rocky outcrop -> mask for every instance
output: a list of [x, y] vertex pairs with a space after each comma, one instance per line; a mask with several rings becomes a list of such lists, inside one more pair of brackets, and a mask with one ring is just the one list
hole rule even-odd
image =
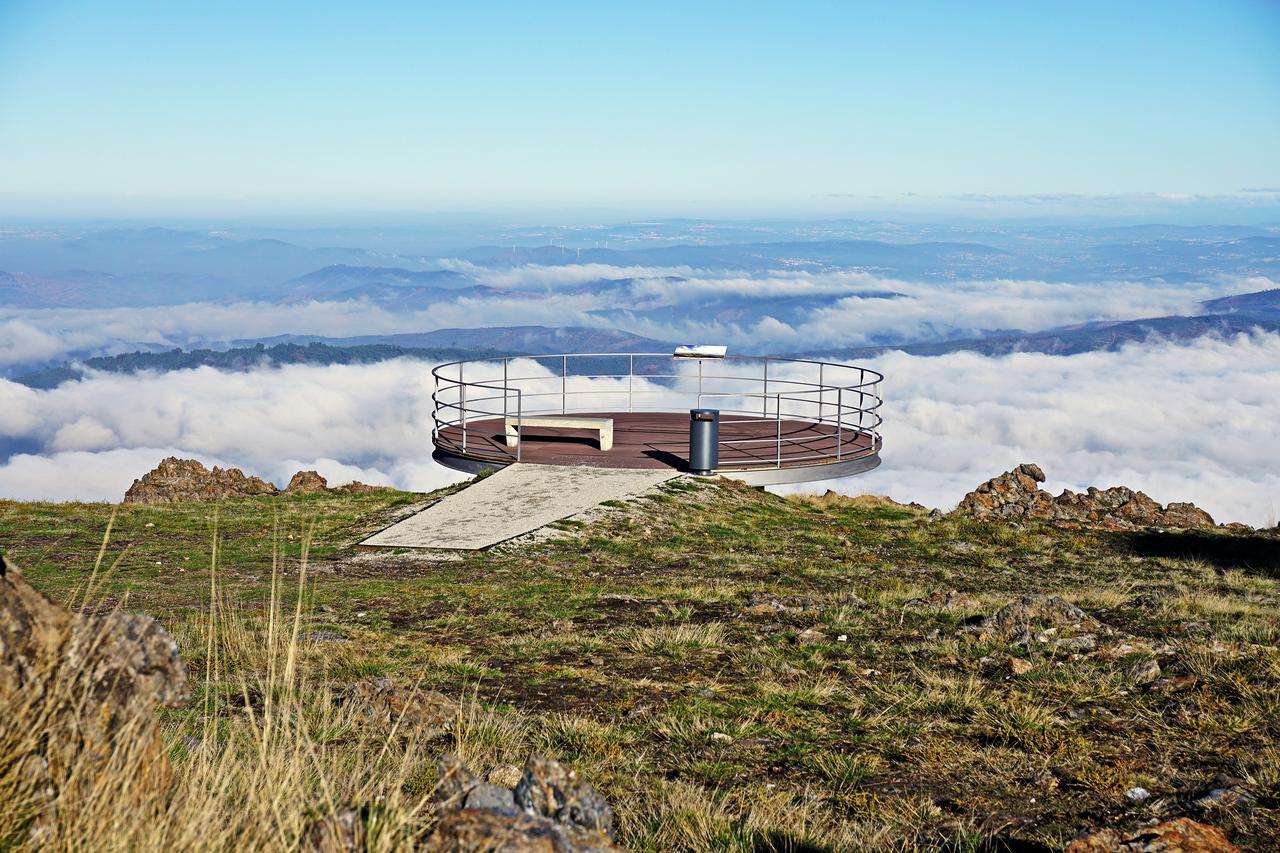
[[1238, 848], [1229, 842], [1222, 830], [1182, 817], [1139, 829], [1130, 833], [1122, 833], [1113, 829], [1103, 829], [1076, 839], [1067, 846], [1066, 853], [1176, 853], [1239, 853]]
[[550, 758], [531, 756], [513, 790], [480, 780], [454, 755], [444, 755], [439, 761], [436, 800], [441, 816], [433, 835], [427, 840], [426, 849], [448, 851], [502, 850], [524, 853], [589, 853], [593, 851], [615, 851], [612, 809], [587, 781], [580, 779], [573, 770]]
[[317, 472], [313, 470], [303, 470], [295, 473], [283, 491], [284, 494], [299, 494], [320, 493], [328, 491], [327, 480]]
[[133, 483], [124, 496], [124, 503], [156, 504], [180, 501], [205, 501], [236, 497], [277, 494], [278, 490], [274, 485], [257, 477], [248, 477], [237, 468], [224, 469], [216, 466], [211, 470], [196, 460], [167, 457], [155, 468]]
[[73, 799], [111, 765], [111, 759], [123, 749], [139, 762], [146, 761], [148, 782], [162, 782], [168, 766], [154, 711], [158, 706], [179, 707], [189, 698], [186, 669], [170, 636], [151, 617], [114, 612], [104, 615], [72, 613], [29, 586], [15, 566], [0, 554], [0, 706], [6, 710], [6, 758], [22, 769], [32, 802], [33, 820], [29, 840], [38, 844], [56, 834], [58, 799]]
[[355, 481], [330, 489], [325, 478], [314, 470], [302, 470], [294, 474], [285, 489], [280, 490], [273, 484], [255, 476], [247, 476], [239, 469], [214, 467], [211, 471], [197, 460], [169, 457], [160, 462], [158, 466], [134, 482], [125, 494], [124, 503], [155, 504], [185, 501], [212, 501], [228, 498], [280, 494], [291, 495], [321, 493], [362, 494], [384, 488]]
[[1109, 530], [1129, 530], [1147, 527], [1197, 528], [1214, 526], [1214, 519], [1191, 503], [1172, 503], [1162, 506], [1146, 495], [1121, 486], [1104, 489], [1091, 487], [1083, 494], [1067, 490], [1056, 498], [1038, 487], [1046, 478], [1039, 465], [1023, 464], [984, 483], [964, 497], [955, 512], [962, 515], [985, 520], [1016, 519], [1038, 519], [1066, 525]]

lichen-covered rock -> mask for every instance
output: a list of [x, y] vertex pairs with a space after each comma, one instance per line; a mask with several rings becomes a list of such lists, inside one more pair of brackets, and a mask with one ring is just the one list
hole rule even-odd
[[514, 792], [517, 806], [529, 813], [545, 816], [560, 822], [604, 833], [609, 839], [613, 837], [613, 810], [589, 783], [579, 778], [575, 771], [552, 759], [541, 756], [532, 756], [527, 763], [523, 775]]
[[197, 460], [168, 457], [160, 462], [158, 466], [133, 483], [124, 496], [124, 503], [154, 504], [182, 501], [208, 501], [234, 497], [277, 494], [278, 490], [274, 485], [257, 477], [247, 477], [240, 469], [207, 468]]
[[1113, 829], [1103, 829], [1076, 839], [1067, 846], [1066, 853], [1239, 853], [1238, 848], [1229, 842], [1225, 835], [1218, 828], [1195, 822], [1183, 816], [1126, 834]]
[[151, 617], [114, 612], [104, 615], [73, 613], [30, 587], [13, 564], [0, 554], [0, 704], [16, 738], [5, 739], [17, 753], [5, 756], [24, 769], [33, 801], [34, 820], [28, 840], [45, 841], [57, 831], [53, 803], [61, 795], [73, 797], [68, 785], [92, 785], [94, 777], [123, 745], [132, 755], [147, 759], [150, 782], [162, 784], [169, 770], [154, 711], [158, 706], [179, 707], [189, 698], [186, 668], [171, 637]]
[[349, 685], [342, 698], [344, 704], [352, 708], [355, 716], [376, 725], [384, 731], [394, 730], [428, 740], [452, 731], [458, 719], [458, 704], [437, 691], [394, 686], [386, 676], [372, 680], [365, 680]]
[[314, 470], [302, 470], [295, 473], [283, 491], [284, 494], [299, 494], [322, 493], [328, 490], [326, 479]]
[[[438, 762], [435, 798], [441, 819], [425, 848], [431, 850], [460, 851], [508, 851], [516, 853], [613, 851], [613, 812], [603, 798], [571, 769], [549, 758], [532, 756], [515, 784], [515, 790], [492, 782], [482, 782], [455, 754], [444, 754]], [[506, 770], [489, 778], [511, 777]]]
[[964, 497], [957, 508], [956, 512], [978, 518], [1042, 517], [1052, 500], [1049, 494], [1039, 489], [1039, 484], [1046, 479], [1044, 473], [1037, 465], [1025, 463], [1012, 470], [989, 480]]
[[1081, 494], [1066, 490], [1056, 498], [1038, 487], [1046, 478], [1039, 465], [1023, 464], [984, 483], [964, 497], [956, 509], [957, 514], [985, 520], [1016, 519], [1038, 519], [1066, 525], [1112, 530], [1128, 530], [1149, 527], [1199, 528], [1215, 526], [1209, 515], [1192, 504], [1175, 502], [1163, 507], [1147, 495], [1121, 486], [1104, 489], [1091, 487]]

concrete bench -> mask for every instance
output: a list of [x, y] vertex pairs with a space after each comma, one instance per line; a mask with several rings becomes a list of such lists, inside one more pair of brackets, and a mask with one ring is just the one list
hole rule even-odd
[[610, 451], [613, 443], [613, 419], [587, 417], [538, 415], [540, 416], [505, 417], [505, 442], [508, 447], [515, 447], [521, 439], [520, 429], [532, 426], [539, 427], [599, 430], [599, 450]]

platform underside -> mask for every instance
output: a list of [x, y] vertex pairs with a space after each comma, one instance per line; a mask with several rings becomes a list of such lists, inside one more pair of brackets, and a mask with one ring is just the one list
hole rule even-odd
[[[878, 446], [873, 436], [833, 424], [791, 419], [781, 420], [722, 415], [720, 426], [721, 447], [718, 472], [793, 469], [827, 465], [840, 469], [811, 480], [854, 473], [878, 465]], [[608, 417], [614, 420], [613, 448], [606, 452], [599, 450], [596, 430], [528, 427], [521, 443], [520, 462], [535, 464], [574, 465], [614, 468], [687, 470], [690, 416], [685, 412], [607, 413], [574, 413], [583, 417]], [[472, 463], [510, 464], [514, 450], [505, 447], [503, 418], [491, 418], [467, 423], [465, 450], [461, 426], [443, 428], [436, 447], [466, 468]], [[780, 456], [777, 438], [780, 430], [782, 437]]]

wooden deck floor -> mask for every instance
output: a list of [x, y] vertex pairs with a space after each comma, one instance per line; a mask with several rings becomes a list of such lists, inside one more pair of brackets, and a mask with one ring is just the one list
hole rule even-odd
[[[522, 441], [521, 463], [628, 468], [687, 468], [689, 421], [688, 413], [602, 413], [579, 414], [584, 417], [611, 417], [614, 421], [614, 445], [608, 453], [598, 450], [596, 430], [529, 427]], [[837, 439], [836, 425], [782, 419], [782, 468], [835, 462], [838, 440], [843, 460], [874, 452], [873, 438], [844, 428]], [[775, 467], [778, 459], [778, 421], [722, 415], [720, 427], [720, 468]], [[505, 463], [513, 460], [503, 441], [504, 424], [500, 417], [470, 422], [467, 426], [465, 454], [461, 450], [463, 437], [461, 427], [448, 427], [441, 431], [441, 449], [473, 459]]]

